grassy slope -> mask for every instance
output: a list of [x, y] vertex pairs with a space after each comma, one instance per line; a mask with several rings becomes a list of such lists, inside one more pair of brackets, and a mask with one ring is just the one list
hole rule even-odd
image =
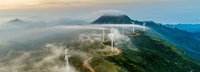
[[[90, 63], [93, 69], [97, 72], [189, 72], [191, 71], [196, 72], [200, 71], [200, 65], [199, 65], [192, 60], [192, 59], [188, 57], [179, 50], [176, 48], [159, 39], [158, 39], [143, 35], [140, 36], [134, 37], [130, 37], [132, 42], [134, 46], [130, 46], [133, 48], [127, 48], [126, 44], [121, 47], [122, 51], [123, 52], [119, 55], [115, 56], [108, 56], [110, 57], [103, 56], [98, 52], [94, 52], [99, 48], [104, 48], [99, 44], [101, 43], [95, 43], [90, 45], [80, 49], [90, 54], [93, 58]], [[82, 66], [82, 59], [78, 57], [71, 57], [70, 63], [80, 71], [83, 72], [90, 72], [90, 71]]]
[[124, 52], [120, 55], [111, 57], [107, 57], [106, 60], [108, 60], [110, 62], [114, 63], [122, 69], [125, 69], [121, 71], [123, 72], [127, 72], [125, 71], [132, 72], [189, 72], [191, 71], [196, 72], [200, 71], [200, 65], [199, 65], [191, 60], [192, 59], [188, 57], [181, 52], [181, 51], [174, 47], [164, 42], [157, 39], [146, 36], [137, 36], [139, 37], [130, 38], [132, 39], [132, 43], [136, 45], [136, 47], [140, 50], [136, 51], [127, 48], [122, 49], [123, 51]]

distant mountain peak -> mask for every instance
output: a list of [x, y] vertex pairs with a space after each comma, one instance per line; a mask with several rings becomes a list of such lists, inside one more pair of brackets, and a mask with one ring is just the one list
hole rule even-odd
[[109, 13], [106, 13], [101, 16], [128, 16], [125, 14], [121, 14], [111, 13], [113, 14]]
[[23, 21], [17, 18], [14, 19], [9, 22], [21, 22]]
[[9, 23], [21, 23], [25, 22], [20, 19], [16, 18], [17, 19], [14, 19], [8, 22]]
[[94, 24], [132, 24], [132, 20], [126, 15], [121, 14], [115, 15], [107, 14], [105, 14], [103, 15], [93, 22], [91, 23]]

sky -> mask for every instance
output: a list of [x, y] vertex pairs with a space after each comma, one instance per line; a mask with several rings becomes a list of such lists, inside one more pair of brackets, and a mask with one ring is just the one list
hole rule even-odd
[[124, 14], [126, 14], [131, 18], [135, 20], [150, 20], [159, 23], [168, 24], [166, 23], [174, 24], [181, 23], [200, 24], [200, 0], [0, 0], [0, 23], [2, 23], [10, 20], [11, 19], [18, 18], [27, 19], [36, 19], [40, 20], [47, 19], [51, 19], [66, 18], [84, 20], [91, 22], [102, 14], [107, 12], [114, 13], [118, 12]]

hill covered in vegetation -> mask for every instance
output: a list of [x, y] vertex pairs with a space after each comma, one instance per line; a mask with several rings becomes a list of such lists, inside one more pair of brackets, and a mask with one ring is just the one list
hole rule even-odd
[[101, 50], [100, 52], [98, 48], [104, 49], [105, 47], [103, 46], [108, 45], [109, 45], [109, 42], [101, 44], [102, 43], [96, 43], [92, 44], [85, 48], [83, 48], [83, 51], [88, 52], [90, 56], [89, 57], [85, 59], [86, 60], [90, 58], [89, 62], [91, 70], [81, 65], [85, 63], [82, 61], [80, 57], [72, 57], [70, 61], [74, 67], [78, 68], [80, 72], [94, 72], [92, 71], [99, 72], [192, 72], [196, 72], [200, 71], [200, 65], [191, 58], [185, 54], [182, 51], [160, 39], [145, 35], [141, 33], [141, 35], [137, 36], [129, 36], [131, 40], [131, 46], [124, 44], [119, 46], [120, 53], [116, 55], [117, 54], [109, 55], [110, 54], [114, 53], [110, 51], [102, 52]]

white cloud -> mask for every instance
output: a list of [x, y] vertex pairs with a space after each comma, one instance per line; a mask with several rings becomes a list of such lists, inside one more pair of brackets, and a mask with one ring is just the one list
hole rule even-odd
[[[120, 33], [119, 30], [115, 29], [113, 29], [113, 33], [115, 45], [119, 45], [127, 42], [130, 42], [130, 38], [129, 37], [125, 35]], [[108, 37], [111, 41], [112, 38], [111, 33], [110, 35], [109, 33]]]
[[[61, 46], [57, 46], [53, 44], [47, 44], [45, 48], [40, 50], [41, 51], [35, 51], [25, 52], [20, 55], [19, 56], [15, 58], [11, 58], [11, 59], [5, 62], [1, 62], [0, 65], [0, 72], [66, 72], [66, 68], [65, 63], [60, 61], [59, 58], [60, 56], [64, 55], [64, 52], [66, 48], [65, 48]], [[78, 72], [75, 68], [70, 65], [69, 70], [71, 72]]]

